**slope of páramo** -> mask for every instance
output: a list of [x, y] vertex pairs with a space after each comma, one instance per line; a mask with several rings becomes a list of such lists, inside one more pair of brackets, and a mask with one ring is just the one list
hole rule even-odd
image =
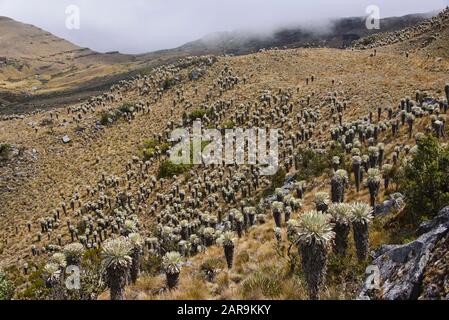
[[[283, 50], [268, 50], [240, 56], [204, 56], [184, 58], [116, 84], [100, 95], [86, 101], [32, 114], [3, 117], [0, 124], [0, 257], [2, 289], [5, 297], [20, 299], [217, 299], [441, 299], [446, 297], [448, 216], [447, 179], [449, 152], [447, 148], [448, 58], [431, 59], [417, 51], [402, 52], [395, 44], [373, 49], [299, 48]], [[175, 165], [169, 157], [171, 131], [176, 128], [190, 128], [195, 119], [201, 119], [204, 128], [228, 129], [257, 127], [280, 130], [279, 170], [275, 176], [260, 176], [259, 167], [250, 165], [212, 166]], [[69, 266], [81, 268], [81, 290], [67, 290], [65, 278]], [[366, 281], [366, 270], [374, 271], [371, 283]]]
[[[379, 30], [368, 30], [365, 25], [365, 18], [352, 18], [336, 19], [327, 23], [325, 27], [315, 28], [297, 27], [283, 28], [270, 35], [256, 35], [241, 31], [213, 34], [180, 47], [141, 55], [126, 55], [114, 52], [104, 54], [93, 51], [87, 48], [81, 48], [36, 27], [18, 22], [5, 17], [0, 17], [0, 31], [2, 35], [0, 43], [0, 107], [0, 114], [23, 113], [39, 109], [44, 109], [75, 102], [100, 93], [116, 82], [133, 77], [140, 72], [191, 55], [220, 54], [246, 54], [258, 51], [263, 48], [330, 47], [340, 48], [348, 46], [355, 40], [368, 35], [379, 32]], [[421, 14], [382, 19], [382, 31], [394, 31], [420, 22], [431, 14]]]

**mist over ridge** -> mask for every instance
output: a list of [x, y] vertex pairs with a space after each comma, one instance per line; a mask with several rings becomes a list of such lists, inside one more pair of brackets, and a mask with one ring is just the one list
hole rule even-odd
[[[180, 0], [169, 1], [155, 0], [148, 1], [134, 0], [124, 2], [116, 0], [57, 0], [0, 0], [0, 16], [6, 16], [22, 22], [32, 24], [83, 47], [87, 47], [99, 52], [118, 51], [123, 53], [136, 54], [165, 49], [174, 48], [217, 32], [237, 32], [249, 36], [267, 37], [282, 29], [299, 27], [316, 32], [328, 32], [332, 20], [343, 17], [361, 17], [366, 15], [366, 8], [374, 3], [369, 0], [345, 0], [337, 2], [326, 0], [317, 0], [312, 3], [306, 3], [293, 0], [282, 0], [278, 1], [266, 0], [261, 1], [251, 0], [240, 1], [232, 0], [222, 2], [199, 0], [189, 2]], [[381, 18], [417, 13], [423, 13], [444, 8], [448, 3], [444, 0], [432, 0], [423, 2], [418, 0], [408, 1], [405, 7], [401, 1], [380, 0], [375, 3], [380, 9]], [[64, 10], [70, 5], [79, 6], [81, 26], [80, 30], [68, 30], [65, 26], [66, 15]]]

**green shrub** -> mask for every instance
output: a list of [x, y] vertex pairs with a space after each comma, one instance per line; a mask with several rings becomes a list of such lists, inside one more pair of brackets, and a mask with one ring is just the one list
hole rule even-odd
[[144, 147], [147, 148], [154, 148], [160, 143], [155, 139], [149, 139], [144, 142]]
[[226, 129], [233, 129], [235, 128], [235, 124], [232, 120], [230, 121], [226, 121], [228, 122], [224, 123], [223, 128]]
[[283, 168], [279, 168], [279, 169], [276, 174], [270, 177], [271, 181], [270, 186], [266, 189], [265, 189], [263, 194], [265, 198], [273, 194], [277, 188], [284, 186], [286, 178], [286, 172]]
[[8, 159], [9, 156], [11, 151], [11, 146], [8, 144], [0, 144], [0, 160]]
[[[166, 160], [162, 162], [159, 168], [159, 178], [167, 178], [172, 177], [175, 175], [179, 175], [185, 173], [193, 167], [193, 154], [194, 148], [192, 140], [190, 143], [190, 164], [175, 164], [169, 160]], [[170, 145], [165, 143], [157, 146], [161, 149], [161, 151], [164, 153], [170, 149]], [[143, 152], [149, 154], [150, 152], [154, 152], [155, 150], [151, 148], [154, 144], [154, 143], [151, 139], [147, 145], [151, 147]], [[201, 152], [210, 144], [210, 141], [201, 141]]]
[[113, 122], [112, 118], [112, 115], [110, 113], [106, 112], [102, 112], [100, 115], [100, 123], [102, 126], [106, 126], [110, 124], [110, 118]]
[[168, 178], [172, 177], [176, 175], [180, 175], [188, 171], [192, 166], [193, 165], [179, 164], [175, 164], [169, 160], [164, 160], [161, 164], [159, 168], [159, 172], [158, 175], [159, 179], [162, 178]]
[[168, 90], [174, 86], [176, 82], [175, 79], [169, 78], [167, 79], [165, 79], [162, 85], [162, 86], [164, 90]]
[[125, 102], [119, 107], [114, 110], [108, 112], [106, 111], [100, 113], [100, 124], [104, 126], [106, 126], [114, 123], [118, 121], [124, 115], [132, 114], [134, 111], [136, 107], [135, 103], [131, 102]]
[[80, 220], [77, 224], [77, 229], [79, 233], [80, 234], [84, 234], [86, 230], [87, 226], [86, 221], [82, 220]]
[[129, 102], [125, 102], [117, 109], [120, 113], [125, 114], [129, 114], [133, 112], [134, 112], [135, 108], [135, 103]]
[[154, 156], [156, 152], [156, 148], [160, 148], [159, 149], [164, 155], [170, 148], [170, 144], [166, 143], [159, 143], [157, 140], [153, 139], [149, 139], [144, 142], [144, 147], [142, 151], [141, 149], [141, 154], [143, 157], [145, 162], [146, 161], [150, 159]]
[[182, 81], [182, 76], [174, 76], [176, 77], [171, 76], [171, 77], [164, 79], [162, 83], [162, 87], [165, 91], [170, 89], [174, 87], [175, 85], [181, 81]]
[[38, 270], [32, 273], [29, 278], [29, 286], [22, 292], [17, 295], [18, 299], [31, 300], [45, 300], [49, 298], [51, 293], [51, 289], [47, 288], [44, 280], [44, 270], [42, 266]]
[[158, 276], [163, 270], [162, 264], [163, 260], [163, 257], [159, 255], [154, 254], [150, 254], [146, 260], [142, 267], [142, 272], [149, 274], [151, 276]]
[[9, 300], [11, 300], [14, 294], [15, 288], [14, 284], [10, 281], [4, 271], [0, 269], [0, 301]]
[[300, 150], [300, 154], [301, 158], [298, 173], [296, 179], [299, 181], [306, 180], [304, 181], [309, 181], [315, 177], [319, 176], [328, 168], [325, 159], [322, 155], [317, 154], [317, 153], [310, 149]]
[[364, 46], [370, 45], [371, 44], [375, 42], [376, 41], [376, 37], [375, 35], [371, 35], [371, 36], [366, 37], [362, 39], [361, 39], [359, 43]]
[[142, 151], [143, 156], [143, 160], [146, 161], [152, 158], [155, 154], [156, 150], [152, 148], [147, 148]]
[[198, 109], [196, 110], [195, 110], [189, 114], [189, 117], [191, 120], [202, 119], [208, 114], [208, 111], [205, 109]]
[[365, 275], [365, 271], [369, 264], [367, 261], [363, 262], [358, 262], [358, 260], [353, 258], [354, 253], [353, 250], [349, 250], [348, 254], [344, 256], [340, 256], [333, 254], [330, 255], [328, 261], [327, 283], [334, 285], [345, 283], [349, 284], [352, 283], [358, 283], [362, 282]]
[[82, 265], [83, 269], [89, 268], [100, 269], [102, 260], [101, 253], [101, 249], [89, 249], [84, 252], [82, 261]]
[[400, 191], [405, 195], [407, 206], [406, 211], [413, 223], [418, 223], [422, 220], [436, 215], [442, 209], [449, 204], [449, 147], [440, 145], [436, 138], [430, 136], [426, 136], [419, 139], [417, 143], [417, 150], [411, 157], [403, 167], [398, 180]]
[[[203, 152], [207, 146], [212, 142], [209, 141], [202, 141], [201, 144], [201, 151]], [[191, 152], [192, 163], [193, 161], [193, 144], [192, 142], [192, 148], [191, 146], [192, 154]]]
[[96, 300], [100, 294], [105, 291], [105, 285], [103, 281], [101, 272], [102, 268], [102, 262], [101, 251], [100, 247], [95, 249], [89, 249], [84, 252], [81, 264], [81, 276], [80, 280], [81, 284], [81, 290], [67, 290], [67, 300]]
[[346, 169], [345, 160], [345, 155], [341, 147], [335, 147], [324, 154], [320, 154], [310, 149], [302, 149], [299, 151], [300, 157], [300, 161], [298, 173], [296, 177], [296, 181], [309, 181], [324, 174], [324, 173], [332, 168], [332, 159], [337, 156], [341, 159], [341, 168]]

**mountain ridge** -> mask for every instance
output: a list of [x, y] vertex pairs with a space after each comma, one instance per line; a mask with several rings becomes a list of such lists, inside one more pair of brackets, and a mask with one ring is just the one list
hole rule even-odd
[[[219, 51], [221, 49], [229, 50], [229, 53], [238, 54], [243, 54], [269, 47], [281, 47], [286, 46], [290, 48], [306, 46], [325, 46], [333, 48], [347, 48], [352, 42], [368, 35], [375, 34], [383, 30], [387, 32], [399, 30], [405, 27], [412, 26], [437, 14], [437, 12], [427, 12], [429, 13], [412, 14], [396, 17], [383, 18], [381, 21], [381, 30], [368, 30], [365, 25], [366, 17], [350, 17], [333, 19], [329, 21], [329, 26], [321, 28], [319, 27], [280, 27], [272, 33], [267, 35], [257, 34], [252, 35], [239, 30], [218, 32], [209, 34], [200, 39], [184, 44], [181, 48], [205, 47], [206, 49]], [[244, 49], [237, 49], [243, 45]]]
[[[243, 31], [236, 31], [213, 33], [175, 48], [135, 55], [124, 54], [117, 52], [100, 53], [88, 48], [83, 48], [56, 36], [40, 28], [5, 17], [0, 17], [0, 94], [0, 104], [9, 108], [8, 114], [18, 105], [26, 103], [33, 97], [35, 105], [63, 105], [69, 99], [84, 99], [96, 94], [115, 81], [131, 77], [135, 74], [184, 57], [202, 55], [241, 55], [255, 52], [268, 48], [328, 47], [333, 48], [345, 48], [350, 46], [352, 42], [366, 36], [380, 31], [389, 32], [412, 26], [423, 21], [434, 13], [423, 13], [382, 19], [381, 23], [382, 29], [369, 31], [365, 25], [365, 18], [361, 17], [334, 19], [327, 30], [316, 31], [305, 27], [281, 27], [270, 35], [249, 34]], [[25, 110], [36, 108], [31, 103]], [[4, 111], [4, 107], [0, 107], [0, 112]]]

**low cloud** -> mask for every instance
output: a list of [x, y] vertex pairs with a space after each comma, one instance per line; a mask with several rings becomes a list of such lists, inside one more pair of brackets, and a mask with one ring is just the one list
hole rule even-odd
[[[378, 5], [382, 17], [397, 16], [412, 13], [421, 13], [441, 9], [448, 5], [449, 0], [410, 0], [406, 2], [402, 0], [318, 0], [310, 1], [286, 0], [229, 0], [225, 1], [211, 0], [129, 0], [125, 1], [115, 0], [0, 0], [0, 15], [7, 16], [17, 20], [35, 25], [81, 46], [104, 52], [117, 50], [126, 53], [139, 53], [175, 47], [215, 32], [239, 30], [252, 34], [267, 35], [282, 27], [295, 26], [306, 26], [322, 32], [326, 30], [327, 24], [334, 17], [364, 16], [366, 8], [371, 5]], [[80, 8], [81, 28], [77, 30], [68, 30], [65, 26], [65, 10], [68, 5], [75, 5]]]

